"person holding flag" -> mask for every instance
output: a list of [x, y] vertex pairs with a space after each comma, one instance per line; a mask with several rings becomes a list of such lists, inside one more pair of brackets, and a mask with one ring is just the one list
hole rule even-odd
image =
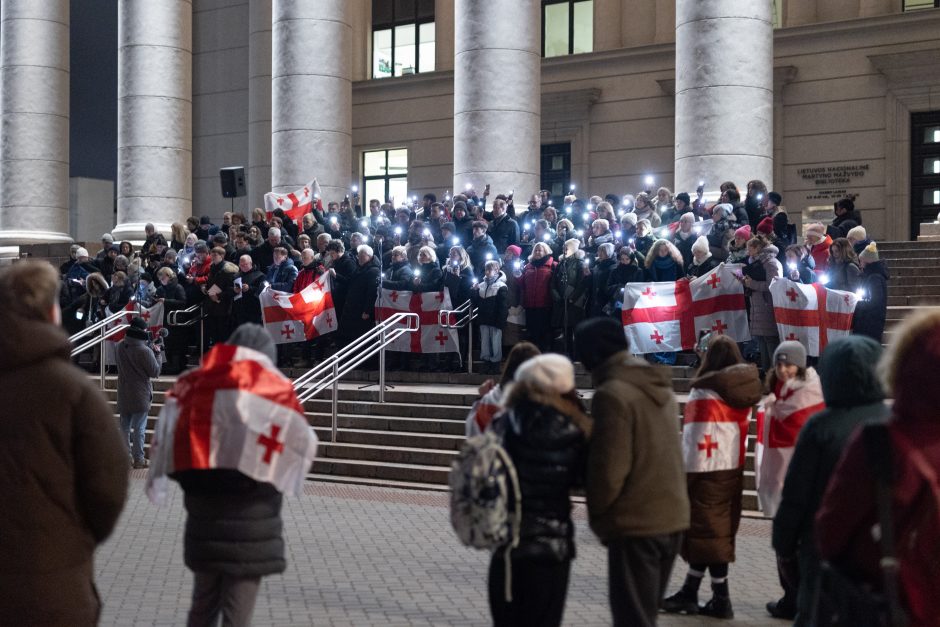
[[169, 394], [157, 425], [152, 445], [152, 462], [147, 484], [148, 497], [157, 505], [165, 501], [167, 477], [177, 480], [183, 489], [187, 517], [185, 529], [184, 562], [194, 573], [194, 585], [187, 625], [216, 625], [221, 612], [224, 625], [249, 625], [262, 576], [284, 572], [286, 565], [281, 513], [282, 493], [300, 494], [317, 448], [317, 436], [307, 422], [290, 380], [275, 368], [275, 345], [263, 327], [246, 323], [233, 332], [228, 343], [215, 345], [204, 357], [201, 367], [181, 377]]

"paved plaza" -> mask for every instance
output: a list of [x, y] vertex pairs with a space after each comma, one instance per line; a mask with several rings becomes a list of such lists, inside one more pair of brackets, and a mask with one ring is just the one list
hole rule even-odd
[[[310, 483], [302, 497], [285, 499], [284, 518], [288, 565], [285, 574], [264, 578], [253, 621], [260, 626], [335, 625], [339, 626], [484, 625], [489, 623], [486, 589], [487, 554], [460, 546], [449, 525], [446, 494]], [[182, 541], [185, 513], [179, 488], [174, 483], [166, 506], [152, 506], [144, 494], [144, 471], [134, 471], [129, 500], [115, 533], [96, 555], [97, 584], [104, 603], [102, 626], [184, 625], [193, 578], [182, 562]], [[766, 616], [762, 605], [778, 592], [773, 556], [769, 548], [769, 523], [745, 519], [739, 537], [738, 562], [731, 567], [731, 587], [737, 620], [729, 622], [700, 618], [662, 616], [661, 625], [785, 625]], [[577, 508], [578, 557], [574, 563], [565, 615], [565, 625], [609, 625], [607, 604], [605, 551], [586, 525], [583, 507]], [[673, 589], [680, 583], [686, 566], [677, 564]]]

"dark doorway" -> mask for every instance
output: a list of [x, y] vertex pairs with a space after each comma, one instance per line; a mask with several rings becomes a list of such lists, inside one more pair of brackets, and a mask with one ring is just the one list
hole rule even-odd
[[916, 240], [921, 223], [934, 221], [940, 211], [940, 111], [925, 113], [912, 113], [911, 124], [912, 133], [911, 144], [911, 239]]
[[558, 207], [563, 205], [564, 197], [569, 191], [571, 175], [571, 143], [560, 143], [558, 144], [547, 144], [541, 146], [541, 188], [550, 192], [554, 206]]

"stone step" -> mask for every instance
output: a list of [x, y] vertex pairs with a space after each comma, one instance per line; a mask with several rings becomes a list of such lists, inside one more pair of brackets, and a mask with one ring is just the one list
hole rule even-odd
[[372, 462], [355, 459], [344, 459], [336, 457], [327, 457], [323, 456], [314, 461], [311, 471], [313, 474], [328, 475], [340, 475], [348, 477], [375, 479], [386, 481], [393, 481], [436, 484], [446, 486], [448, 482], [449, 468], [400, 463], [387, 463], [377, 464]]
[[930, 241], [919, 242], [917, 241], [899, 241], [895, 242], [877, 242], [878, 250], [891, 251], [924, 250], [931, 250], [940, 251], [940, 244]]
[[449, 469], [451, 463], [457, 456], [457, 450], [424, 449], [404, 447], [396, 447], [380, 445], [376, 446], [371, 445], [347, 443], [333, 443], [320, 441], [317, 458], [322, 459], [337, 459], [365, 461], [382, 465], [395, 464], [415, 465]]
[[888, 292], [889, 298], [895, 296], [905, 296], [909, 297], [930, 296], [936, 297], [940, 296], [940, 282], [925, 282], [914, 285], [898, 285], [889, 282], [888, 287]]
[[940, 306], [940, 296], [936, 296], [914, 295], [912, 296], [888, 295], [888, 306], [904, 306], [909, 307], [932, 306]]
[[912, 274], [908, 274], [892, 277], [889, 282], [889, 286], [895, 287], [904, 286], [926, 285], [931, 284], [940, 284], [940, 272], [931, 268], [928, 272]]
[[896, 259], [886, 259], [887, 269], [891, 277], [895, 277], [926, 272], [936, 268], [940, 262], [940, 257], [912, 258], [904, 257], [900, 257]]

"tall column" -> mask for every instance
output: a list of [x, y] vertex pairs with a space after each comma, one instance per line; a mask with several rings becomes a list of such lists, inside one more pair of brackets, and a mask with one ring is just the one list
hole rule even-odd
[[0, 114], [0, 244], [16, 244], [69, 242], [69, 71], [69, 0], [3, 0], [0, 8]]
[[250, 208], [263, 206], [263, 195], [271, 190], [271, 123], [272, 101], [271, 92], [272, 50], [272, 0], [249, 0], [249, 73], [248, 88], [249, 92], [248, 113], [248, 169], [247, 174], [248, 202]]
[[763, 0], [677, 0], [675, 126], [675, 190], [693, 190], [701, 179], [713, 190], [722, 181], [731, 180], [742, 186], [750, 179], [759, 179], [773, 187], [773, 58], [772, 3]]
[[272, 188], [278, 192], [293, 191], [317, 177], [326, 200], [340, 200], [348, 191], [351, 180], [351, 121], [352, 95], [350, 62], [352, 31], [347, 0], [321, 0], [317, 2], [302, 2], [295, 0], [273, 0], [272, 139]]
[[454, 190], [462, 190], [469, 182], [481, 194], [485, 183], [492, 184], [493, 195], [518, 190], [520, 199], [540, 188], [540, 41], [539, 12], [541, 3], [536, 0], [456, 0], [455, 23], [454, 114]]
[[143, 239], [145, 223], [151, 222], [164, 234], [169, 233], [170, 224], [192, 215], [192, 3], [188, 0], [118, 0], [118, 148], [117, 225], [113, 232], [115, 239]]

